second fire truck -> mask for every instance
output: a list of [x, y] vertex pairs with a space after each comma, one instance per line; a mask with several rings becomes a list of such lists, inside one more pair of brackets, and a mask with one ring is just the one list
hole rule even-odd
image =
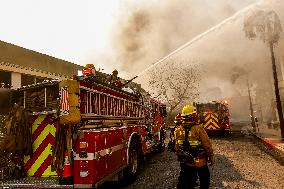
[[215, 101], [207, 103], [196, 103], [197, 111], [200, 117], [201, 123], [202, 123], [204, 128], [208, 133], [211, 132], [220, 132], [224, 134], [228, 134], [230, 131], [230, 124], [229, 117], [230, 117], [227, 100], [223, 101], [225, 102], [215, 102]]

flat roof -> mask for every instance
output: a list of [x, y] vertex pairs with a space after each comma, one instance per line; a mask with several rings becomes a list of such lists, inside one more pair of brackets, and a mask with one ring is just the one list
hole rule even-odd
[[12, 44], [5, 42], [0, 40], [0, 62], [7, 62], [11, 64], [14, 64], [19, 65], [24, 67], [28, 67], [56, 74], [68, 76], [77, 75], [77, 70], [81, 70], [84, 66], [79, 65], [60, 59], [28, 49]]

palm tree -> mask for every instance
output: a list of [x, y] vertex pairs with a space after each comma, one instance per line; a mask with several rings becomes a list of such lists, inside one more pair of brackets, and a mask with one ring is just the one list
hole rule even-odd
[[247, 38], [252, 39], [258, 38], [268, 45], [271, 55], [272, 67], [274, 80], [275, 92], [276, 101], [279, 120], [280, 124], [281, 133], [282, 141], [284, 138], [284, 122], [281, 102], [279, 90], [277, 73], [276, 66], [274, 51], [274, 47], [275, 47], [279, 40], [281, 31], [282, 31], [281, 22], [277, 14], [272, 10], [263, 10], [257, 9], [259, 10], [256, 10], [251, 14], [246, 17], [244, 21], [244, 27], [243, 29]]

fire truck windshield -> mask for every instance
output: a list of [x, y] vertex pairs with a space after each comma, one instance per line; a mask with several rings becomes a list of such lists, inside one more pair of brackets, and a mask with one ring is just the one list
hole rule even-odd
[[198, 112], [213, 112], [218, 111], [218, 106], [217, 104], [207, 103], [205, 104], [198, 104], [197, 107]]

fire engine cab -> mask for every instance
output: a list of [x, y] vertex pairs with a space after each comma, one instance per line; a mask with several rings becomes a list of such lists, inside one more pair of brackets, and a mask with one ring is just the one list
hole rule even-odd
[[[71, 79], [60, 81], [48, 81], [20, 88], [12, 92], [12, 104], [17, 103], [16, 107], [12, 106], [10, 110], [19, 115], [26, 115], [24, 121], [30, 130], [24, 133], [31, 132], [25, 137], [30, 137], [29, 142], [22, 146], [31, 146], [31, 150], [21, 153], [23, 162], [21, 170], [29, 177], [56, 177], [61, 178], [70, 177], [75, 188], [88, 188], [97, 187], [106, 181], [123, 179], [128, 180], [134, 179], [138, 173], [145, 155], [155, 150], [164, 151], [166, 106], [157, 100], [153, 98], [138, 85], [130, 80], [124, 80], [117, 77], [117, 72], [110, 75], [95, 70], [94, 65], [87, 65], [81, 75], [75, 76]], [[10, 113], [7, 120], [11, 119], [13, 123], [23, 123], [23, 117]], [[19, 148], [15, 149], [3, 149], [13, 153], [19, 153]], [[6, 144], [12, 140], [17, 142], [17, 138], [6, 137]], [[17, 125], [9, 125], [13, 130], [17, 130]], [[7, 136], [15, 135], [11, 131]], [[22, 151], [28, 148], [24, 147]]]

